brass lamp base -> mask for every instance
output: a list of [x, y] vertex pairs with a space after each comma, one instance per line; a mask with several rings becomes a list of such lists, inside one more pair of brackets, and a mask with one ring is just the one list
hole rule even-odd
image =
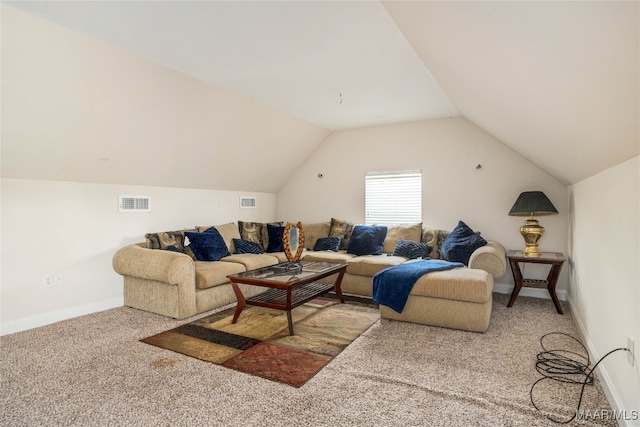
[[539, 257], [541, 253], [538, 247], [538, 242], [544, 233], [545, 229], [540, 225], [536, 219], [532, 218], [526, 220], [525, 224], [520, 228], [520, 232], [523, 237], [525, 241], [526, 246], [524, 250], [524, 255], [528, 257]]

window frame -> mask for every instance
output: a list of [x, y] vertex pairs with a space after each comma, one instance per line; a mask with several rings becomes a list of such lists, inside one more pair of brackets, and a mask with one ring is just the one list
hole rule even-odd
[[368, 172], [365, 176], [365, 225], [387, 225], [410, 224], [422, 222], [422, 170], [406, 170], [402, 171]]

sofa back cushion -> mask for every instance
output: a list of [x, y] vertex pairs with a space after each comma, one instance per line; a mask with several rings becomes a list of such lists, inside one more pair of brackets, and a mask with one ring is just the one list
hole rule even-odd
[[304, 232], [304, 248], [309, 250], [313, 249], [318, 239], [321, 238], [328, 237], [330, 228], [330, 222], [323, 222], [319, 223], [302, 223], [302, 228]]
[[422, 231], [422, 223], [417, 223], [415, 224], [406, 224], [390, 226], [387, 227], [387, 234], [384, 241], [383, 252], [386, 253], [393, 253], [398, 239], [420, 242]]

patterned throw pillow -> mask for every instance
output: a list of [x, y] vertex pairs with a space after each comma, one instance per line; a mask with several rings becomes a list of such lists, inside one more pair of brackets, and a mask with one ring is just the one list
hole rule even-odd
[[340, 245], [340, 249], [346, 249], [348, 245], [354, 226], [353, 224], [339, 219], [331, 218], [331, 222], [329, 234], [329, 237], [341, 237], [342, 240]]
[[394, 256], [400, 256], [411, 259], [424, 258], [428, 258], [432, 248], [428, 245], [424, 243], [413, 241], [408, 240], [398, 239], [395, 246], [393, 253]]
[[263, 239], [262, 230], [265, 225], [263, 223], [255, 222], [238, 221], [238, 226], [242, 241], [243, 240], [257, 243], [264, 247], [263, 243]]
[[313, 249], [315, 251], [329, 251], [338, 252], [341, 241], [341, 237], [323, 237], [317, 239], [316, 243]]
[[[170, 232], [147, 233], [145, 237], [147, 248], [152, 249], [174, 250], [175, 251], [185, 253], [184, 238], [184, 231], [169, 231]], [[187, 230], [191, 232], [196, 230]]]
[[233, 241], [235, 248], [235, 254], [244, 254], [248, 253], [257, 254], [262, 254], [263, 252], [262, 248], [260, 244], [255, 242], [241, 239], [235, 239], [234, 237]]
[[268, 236], [268, 245], [266, 251], [267, 253], [280, 252], [284, 251], [283, 244], [283, 236], [285, 227], [269, 224], [267, 224]]
[[442, 245], [444, 241], [452, 232], [448, 230], [430, 229], [426, 228], [423, 231], [421, 242], [429, 245], [432, 249], [432, 250], [429, 256], [432, 259], [442, 259], [441, 251]]
[[387, 226], [374, 226], [356, 225], [353, 229], [347, 248], [347, 253], [360, 256], [363, 255], [381, 255], [383, 252], [383, 246], [387, 231]]
[[188, 247], [194, 254], [197, 260], [202, 261], [217, 261], [226, 256], [230, 255], [229, 251], [223, 238], [216, 228], [212, 227], [204, 232], [185, 232], [186, 237], [188, 238], [190, 243]]
[[487, 244], [486, 240], [476, 233], [462, 221], [459, 221], [457, 226], [445, 240], [442, 245], [441, 251], [443, 259], [453, 262], [461, 262], [467, 266], [470, 258], [470, 257], [475, 250]]

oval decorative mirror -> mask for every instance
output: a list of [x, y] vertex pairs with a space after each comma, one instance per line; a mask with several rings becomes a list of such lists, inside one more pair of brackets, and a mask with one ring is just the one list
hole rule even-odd
[[301, 256], [304, 246], [304, 233], [301, 222], [298, 222], [295, 226], [290, 223], [286, 224], [283, 235], [283, 246], [286, 257], [291, 262], [297, 262]]

